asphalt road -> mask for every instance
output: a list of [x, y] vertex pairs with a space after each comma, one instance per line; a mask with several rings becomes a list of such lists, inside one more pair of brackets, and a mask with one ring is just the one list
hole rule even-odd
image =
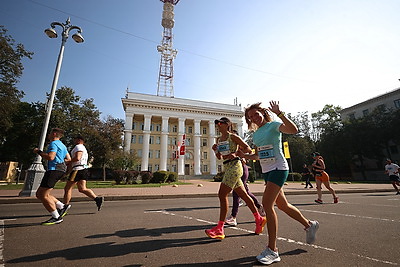
[[[93, 202], [81, 202], [75, 203], [61, 225], [41, 226], [40, 222], [47, 220], [49, 216], [40, 204], [34, 203], [0, 205], [0, 266], [260, 266], [254, 258], [265, 248], [267, 237], [265, 233], [259, 236], [253, 234], [254, 228], [253, 216], [247, 207], [240, 207], [237, 228], [225, 228], [226, 237], [223, 241], [211, 240], [204, 234], [204, 230], [210, 227], [217, 221], [219, 210], [218, 198], [211, 198], [138, 200], [106, 202], [104, 208], [98, 213]], [[289, 201], [298, 207], [307, 218], [319, 220], [320, 224], [316, 243], [312, 245], [305, 244], [305, 233], [301, 225], [278, 210], [279, 228], [278, 247], [282, 261], [272, 266], [400, 266], [399, 248], [400, 242], [400, 196], [396, 196], [392, 193], [365, 193], [363, 194], [344, 194], [340, 196], [340, 203], [319, 205], [313, 203], [313, 195], [298, 195], [288, 196]]]

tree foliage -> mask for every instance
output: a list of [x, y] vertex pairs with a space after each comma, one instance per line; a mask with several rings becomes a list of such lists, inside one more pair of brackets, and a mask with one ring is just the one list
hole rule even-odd
[[[94, 167], [103, 167], [115, 165], [121, 158], [129, 168], [133, 169], [132, 165], [137, 164], [135, 156], [127, 157], [123, 155], [122, 148], [123, 121], [109, 116], [104, 119], [100, 119], [100, 112], [94, 104], [93, 99], [83, 99], [75, 94], [74, 89], [67, 87], [62, 87], [56, 91], [53, 108], [51, 114], [48, 132], [52, 128], [56, 127], [64, 129], [65, 133], [62, 140], [70, 150], [74, 147], [73, 138], [78, 134], [84, 136], [87, 149], [91, 160]], [[21, 162], [25, 168], [29, 167], [35, 156], [32, 152], [33, 147], [37, 147], [41, 133], [45, 114], [45, 104], [40, 102], [36, 103], [31, 103], [21, 102], [12, 117], [13, 125], [6, 133], [5, 141], [0, 147], [0, 161], [14, 161]]]
[[0, 25], [0, 126], [0, 144], [5, 141], [5, 132], [11, 127], [13, 121], [11, 117], [16, 111], [20, 100], [23, 96], [24, 92], [16, 88], [16, 84], [23, 73], [23, 69], [22, 59], [25, 57], [31, 59], [33, 53], [26, 51], [22, 44], [16, 44], [14, 39], [8, 34], [4, 26]]

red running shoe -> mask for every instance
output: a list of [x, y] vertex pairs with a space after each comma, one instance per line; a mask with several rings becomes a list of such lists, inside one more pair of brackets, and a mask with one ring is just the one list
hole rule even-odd
[[265, 225], [267, 221], [266, 217], [260, 217], [260, 219], [256, 220], [256, 225], [255, 234], [259, 235], [260, 234], [263, 232], [264, 228]]
[[319, 204], [323, 204], [323, 201], [320, 199], [316, 199], [315, 202]]
[[213, 228], [205, 230], [206, 235], [209, 237], [213, 239], [217, 239], [221, 240], [225, 238], [223, 227], [222, 229], [216, 228], [218, 227], [213, 227]]
[[334, 199], [334, 203], [338, 203], [338, 199], [340, 198], [336, 197]]

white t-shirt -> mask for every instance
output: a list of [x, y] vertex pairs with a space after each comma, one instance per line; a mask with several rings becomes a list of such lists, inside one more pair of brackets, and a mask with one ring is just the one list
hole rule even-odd
[[82, 170], [88, 167], [87, 165], [88, 159], [88, 153], [84, 145], [82, 144], [77, 144], [71, 152], [71, 157], [74, 158], [76, 153], [81, 151], [82, 152], [82, 156], [80, 160], [75, 162], [72, 162], [72, 169], [75, 170]]
[[389, 176], [394, 175], [399, 176], [399, 173], [394, 173], [398, 171], [400, 167], [396, 164], [392, 163], [391, 164], [387, 164], [385, 167], [385, 169], [388, 173]]

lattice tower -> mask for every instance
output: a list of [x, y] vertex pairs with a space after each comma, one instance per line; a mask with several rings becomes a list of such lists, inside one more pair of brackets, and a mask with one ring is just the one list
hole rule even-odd
[[180, 0], [159, 0], [164, 3], [163, 8], [162, 19], [161, 24], [163, 27], [163, 37], [160, 45], [156, 46], [161, 55], [159, 73], [158, 82], [157, 95], [160, 96], [174, 97], [173, 74], [173, 61], [176, 57], [177, 53], [177, 50], [173, 49], [173, 39], [172, 30], [174, 26], [174, 7]]

